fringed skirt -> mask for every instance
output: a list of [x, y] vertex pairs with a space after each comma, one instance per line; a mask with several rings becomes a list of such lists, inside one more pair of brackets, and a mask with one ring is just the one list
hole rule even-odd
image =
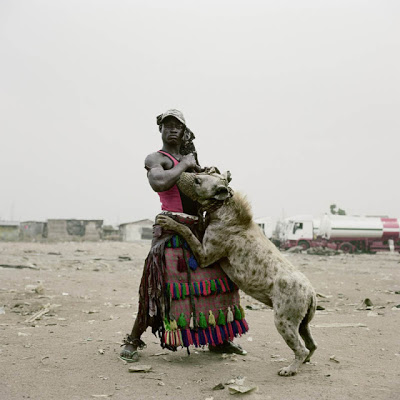
[[[201, 346], [222, 344], [226, 340], [230, 340], [247, 332], [249, 328], [245, 318], [245, 313], [240, 304], [239, 288], [229, 279], [217, 262], [206, 268], [199, 267], [187, 243], [179, 236], [171, 232], [162, 231], [160, 226], [154, 225], [152, 247], [146, 260], [139, 290], [139, 301], [138, 318], [140, 326], [145, 330], [147, 326], [152, 326], [153, 334], [158, 332], [162, 347], [175, 351], [179, 347]], [[166, 213], [172, 218], [196, 231], [196, 218], [184, 214]]]
[[209, 344], [215, 345], [222, 344], [224, 340], [230, 340], [247, 332], [248, 328], [243, 309], [240, 304], [239, 288], [228, 278], [218, 263], [212, 265], [206, 268], [200, 268], [187, 245], [179, 236], [175, 235], [166, 243], [165, 254], [165, 292], [170, 301], [169, 315], [164, 318], [164, 332], [162, 340], [167, 348], [172, 348], [181, 346], [186, 347], [193, 345], [197, 347]]

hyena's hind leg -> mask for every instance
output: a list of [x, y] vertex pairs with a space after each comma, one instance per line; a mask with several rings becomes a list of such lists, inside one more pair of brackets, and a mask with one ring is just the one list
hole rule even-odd
[[305, 361], [309, 354], [309, 351], [302, 343], [299, 336], [299, 323], [294, 322], [287, 319], [284, 315], [279, 315], [277, 312], [275, 315], [275, 324], [278, 331], [281, 335], [285, 341], [288, 346], [293, 350], [295, 356], [295, 360], [288, 366], [281, 369], [278, 374], [282, 376], [291, 376], [297, 373], [299, 366]]
[[304, 361], [304, 363], [310, 361], [311, 357], [317, 348], [317, 345], [314, 340], [311, 333], [308, 321], [306, 322], [303, 320], [300, 325], [299, 330], [299, 332], [301, 336], [304, 341], [306, 347], [309, 351], [308, 355]]
[[315, 313], [316, 307], [316, 300], [315, 296], [312, 296], [309, 308], [306, 315], [300, 324], [299, 328], [299, 332], [301, 336], [304, 341], [306, 348], [310, 351], [307, 357], [304, 362], [309, 362], [313, 354], [317, 348], [317, 345], [314, 340], [311, 333], [309, 325]]

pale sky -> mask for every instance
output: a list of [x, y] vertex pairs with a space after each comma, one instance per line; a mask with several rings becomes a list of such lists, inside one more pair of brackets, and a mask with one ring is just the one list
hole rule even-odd
[[105, 219], [105, 223], [114, 224], [154, 217], [160, 210], [159, 196], [150, 189], [143, 166], [146, 155], [162, 147], [155, 116], [170, 108], [180, 108], [195, 135], [200, 164], [232, 171], [232, 189], [246, 193], [252, 204], [255, 217], [306, 214], [318, 215], [329, 210], [333, 202], [350, 213], [400, 216], [400, 1], [356, 1], [349, 0], [281, 1], [220, 1], [24, 0], [0, 0], [0, 219], [44, 221], [49, 218]]

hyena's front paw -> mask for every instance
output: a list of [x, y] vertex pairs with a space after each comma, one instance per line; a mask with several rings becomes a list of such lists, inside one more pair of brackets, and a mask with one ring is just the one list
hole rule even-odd
[[298, 371], [290, 366], [287, 367], [281, 368], [278, 372], [279, 375], [282, 376], [292, 376], [296, 374], [297, 372]]
[[156, 217], [156, 224], [160, 225], [162, 228], [170, 230], [174, 230], [179, 224], [171, 218], [167, 216], [163, 215], [160, 215]]

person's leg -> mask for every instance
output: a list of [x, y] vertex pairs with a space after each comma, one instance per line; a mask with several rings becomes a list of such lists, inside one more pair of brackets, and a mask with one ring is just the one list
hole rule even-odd
[[124, 346], [120, 353], [120, 358], [128, 362], [135, 362], [139, 360], [138, 349], [142, 349], [146, 346], [144, 342], [140, 339], [142, 335], [148, 327], [141, 326], [140, 321], [139, 323], [139, 318], [136, 318], [130, 335], [128, 335], [124, 340]]

